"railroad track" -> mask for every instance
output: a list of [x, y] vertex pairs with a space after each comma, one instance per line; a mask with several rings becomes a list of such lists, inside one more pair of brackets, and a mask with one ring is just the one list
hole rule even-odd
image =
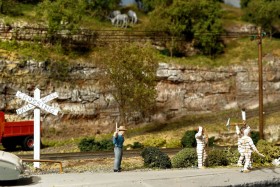
[[[108, 151], [88, 152], [83, 152], [63, 153], [42, 154], [40, 155], [40, 159], [49, 160], [76, 160], [102, 158], [114, 158], [114, 154], [113, 150], [112, 151]], [[135, 157], [139, 156], [140, 158], [142, 150], [138, 149], [139, 150], [125, 150], [123, 156], [124, 157], [128, 158], [129, 157]], [[159, 150], [163, 151], [162, 152], [167, 154], [168, 155], [174, 155], [183, 149], [184, 148], [164, 148]], [[22, 159], [33, 159], [33, 154], [26, 155], [18, 154], [16, 155]], [[219, 147], [210, 147], [209, 149], [213, 148], [218, 149], [224, 149], [229, 147], [227, 146], [223, 146]], [[237, 148], [236, 146], [232, 146], [232, 148]]]
[[[42, 154], [40, 155], [40, 159], [49, 160], [74, 160], [85, 159], [104, 158], [113, 158], [114, 156], [114, 154], [113, 149], [112, 151], [108, 151], [92, 152], [84, 152], [64, 153], [60, 153], [46, 154]], [[123, 156], [124, 157], [133, 157], [140, 156], [142, 150], [125, 150]], [[181, 148], [176, 148], [172, 149], [161, 149], [161, 151], [169, 155], [171, 155], [175, 154], [181, 150]], [[33, 154], [27, 155], [18, 154], [16, 155], [22, 159], [33, 159]]]

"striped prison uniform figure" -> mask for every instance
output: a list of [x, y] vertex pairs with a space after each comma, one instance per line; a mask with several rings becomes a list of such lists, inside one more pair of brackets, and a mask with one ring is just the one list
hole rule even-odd
[[[244, 160], [245, 157], [244, 152], [241, 145], [240, 141], [244, 134], [244, 130], [248, 128], [250, 129], [250, 128], [248, 125], [245, 129], [245, 127], [241, 127], [239, 130], [239, 128], [236, 124], [236, 133], [238, 136], [238, 151], [240, 155], [239, 160], [238, 158], [237, 166], [243, 166]], [[249, 168], [251, 169], [252, 167], [252, 161], [251, 159], [248, 167]]]
[[200, 126], [198, 131], [195, 135], [196, 140], [197, 144], [197, 151], [198, 163], [198, 167], [199, 169], [204, 167], [205, 165], [205, 161], [207, 157], [207, 154], [205, 149], [207, 142], [208, 141], [206, 136], [205, 136], [203, 132], [203, 128], [201, 127]]
[[244, 128], [239, 129], [239, 128], [236, 124], [236, 133], [238, 137], [238, 151], [240, 155], [239, 159], [237, 163], [238, 166], [243, 166], [243, 163], [242, 165], [245, 155], [244, 157], [244, 152], [241, 147], [242, 147], [240, 143], [240, 141], [244, 133]]
[[249, 138], [250, 128], [246, 128], [244, 131], [244, 136], [240, 139], [238, 143], [238, 148], [240, 145], [241, 155], [239, 159], [239, 160], [243, 160], [245, 157], [245, 162], [243, 172], [249, 172], [248, 168], [250, 164], [251, 160], [251, 155], [253, 151], [259, 153], [259, 152], [254, 144], [250, 136]]

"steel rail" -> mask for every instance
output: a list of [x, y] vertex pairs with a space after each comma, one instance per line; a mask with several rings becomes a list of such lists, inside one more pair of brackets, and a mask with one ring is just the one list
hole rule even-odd
[[[104, 158], [113, 158], [114, 156], [113, 150], [112, 151], [108, 151], [88, 152], [83, 152], [63, 153], [43, 154], [40, 155], [40, 159], [49, 160], [74, 160], [85, 159]], [[141, 149], [137, 149], [139, 150], [125, 150], [123, 156], [124, 157], [134, 157], [141, 156]], [[175, 154], [181, 150], [181, 148], [173, 148], [171, 149], [159, 149], [163, 152], [169, 155]], [[18, 157], [22, 159], [32, 159], [33, 157], [34, 156], [30, 154], [26, 155], [21, 154], [17, 154]]]

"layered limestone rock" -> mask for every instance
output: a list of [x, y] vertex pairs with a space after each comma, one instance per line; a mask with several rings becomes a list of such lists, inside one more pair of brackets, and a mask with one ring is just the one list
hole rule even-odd
[[[20, 91], [32, 96], [35, 88], [40, 88], [42, 97], [54, 92], [58, 93], [59, 97], [49, 104], [60, 109], [59, 116], [53, 116], [42, 111], [43, 115], [44, 125], [59, 125], [64, 119], [89, 119], [94, 126], [95, 132], [110, 132], [114, 127], [114, 123], [118, 116], [116, 104], [109, 90], [104, 90], [102, 83], [103, 70], [92, 63], [72, 63], [67, 70], [67, 74], [62, 77], [57, 74], [53, 76], [50, 70], [50, 65], [48, 61], [37, 62], [32, 60], [22, 61], [11, 61], [4, 58], [0, 60], [0, 110], [10, 114], [16, 116], [15, 110], [26, 104], [25, 102], [15, 97], [16, 92]], [[158, 93], [157, 100], [157, 104], [159, 111], [153, 116], [151, 116], [151, 120], [164, 120], [185, 115], [192, 113], [201, 113], [240, 108], [244, 107], [249, 109], [258, 107], [258, 68], [257, 59], [249, 61], [243, 66], [238, 66], [222, 67], [209, 69], [196, 67], [171, 64], [160, 62], [156, 73], [158, 78], [158, 82], [156, 89]], [[264, 103], [271, 102], [275, 102], [280, 100], [280, 59], [270, 56], [266, 56], [263, 60], [263, 71]], [[19, 117], [30, 118], [34, 117], [31, 111]], [[132, 118], [130, 123], [137, 123]]]

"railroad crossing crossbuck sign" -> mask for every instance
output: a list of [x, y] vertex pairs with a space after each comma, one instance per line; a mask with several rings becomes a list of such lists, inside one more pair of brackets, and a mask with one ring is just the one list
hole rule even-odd
[[[16, 111], [18, 115], [26, 112], [30, 110], [34, 109], [34, 160], [40, 160], [40, 109], [42, 109], [54, 115], [58, 115], [58, 110], [44, 103], [46, 103], [58, 97], [58, 95], [56, 92], [49, 95], [41, 99], [40, 96], [40, 91], [37, 87], [34, 92], [34, 98], [31, 97], [19, 91], [17, 91], [16, 96], [17, 97], [29, 103], [29, 104], [22, 107], [16, 110]], [[34, 166], [35, 168], [39, 168], [40, 167], [40, 163], [38, 162], [34, 162]]]

